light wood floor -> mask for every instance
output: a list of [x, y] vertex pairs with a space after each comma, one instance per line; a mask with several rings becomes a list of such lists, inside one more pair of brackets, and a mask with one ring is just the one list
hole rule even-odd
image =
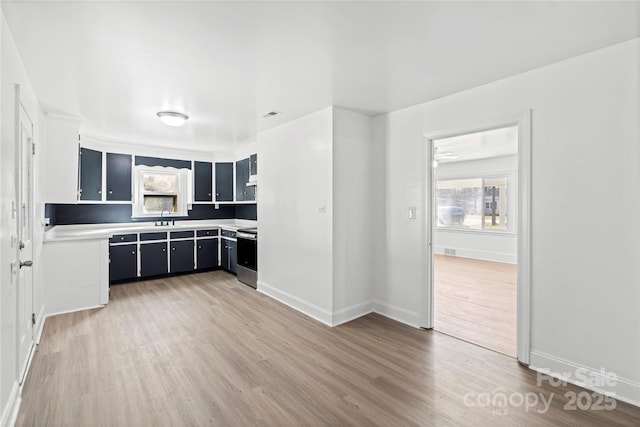
[[[536, 374], [506, 356], [433, 331], [414, 329], [374, 313], [336, 328], [327, 327], [239, 283], [235, 277], [220, 271], [122, 285], [112, 287], [111, 302], [106, 308], [56, 316], [48, 319], [24, 389], [17, 426], [342, 426], [414, 426], [639, 425], [640, 409], [619, 402], [615, 411], [564, 411], [565, 391], [581, 391], [576, 387], [536, 386]], [[535, 412], [543, 408], [501, 407], [501, 416], [491, 412], [496, 408], [477, 405], [476, 394], [497, 391], [505, 393], [541, 393], [552, 401], [548, 413]]]
[[516, 301], [517, 265], [442, 255], [434, 255], [434, 328], [439, 331], [513, 357], [516, 357]]

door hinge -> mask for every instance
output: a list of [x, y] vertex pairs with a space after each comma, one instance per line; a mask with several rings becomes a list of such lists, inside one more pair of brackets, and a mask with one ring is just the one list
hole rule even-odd
[[32, 143], [32, 155], [35, 155], [36, 153], [36, 144], [34, 143]]
[[32, 325], [35, 326], [36, 322], [36, 317], [35, 313], [32, 313]]

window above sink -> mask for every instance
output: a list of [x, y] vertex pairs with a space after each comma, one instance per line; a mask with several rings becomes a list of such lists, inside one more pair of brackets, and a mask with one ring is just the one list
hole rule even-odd
[[180, 169], [159, 166], [151, 167], [141, 165], [135, 167], [134, 184], [134, 197], [132, 209], [132, 217], [157, 217], [161, 216], [172, 217], [187, 216], [192, 200], [191, 171], [187, 169]]

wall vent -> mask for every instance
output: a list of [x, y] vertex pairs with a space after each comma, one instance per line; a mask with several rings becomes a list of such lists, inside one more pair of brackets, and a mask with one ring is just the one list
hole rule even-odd
[[279, 114], [281, 114], [281, 112], [277, 111], [270, 111], [262, 115], [263, 118], [267, 118], [275, 116]]
[[452, 248], [445, 248], [444, 250], [444, 254], [447, 255], [452, 256], [456, 256], [456, 249]]

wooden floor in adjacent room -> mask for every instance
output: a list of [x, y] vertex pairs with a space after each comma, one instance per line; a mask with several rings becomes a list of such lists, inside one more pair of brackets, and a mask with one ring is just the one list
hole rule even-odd
[[450, 335], [513, 357], [516, 356], [517, 265], [451, 256], [434, 255], [434, 329]]
[[[618, 402], [615, 410], [564, 410], [569, 401], [566, 392], [581, 392], [581, 388], [569, 386], [536, 385], [536, 373], [520, 365], [512, 358], [433, 331], [412, 328], [374, 313], [333, 329], [323, 325], [238, 282], [234, 276], [218, 271], [112, 286], [110, 304], [104, 308], [56, 316], [48, 318], [23, 391], [17, 426], [342, 426], [481, 426], [574, 425], [587, 426], [640, 425], [640, 409]], [[486, 397], [504, 395], [514, 403], [503, 406], [492, 406]], [[533, 403], [536, 395], [538, 404], [525, 408], [520, 397]], [[541, 399], [551, 402], [547, 411]]]

